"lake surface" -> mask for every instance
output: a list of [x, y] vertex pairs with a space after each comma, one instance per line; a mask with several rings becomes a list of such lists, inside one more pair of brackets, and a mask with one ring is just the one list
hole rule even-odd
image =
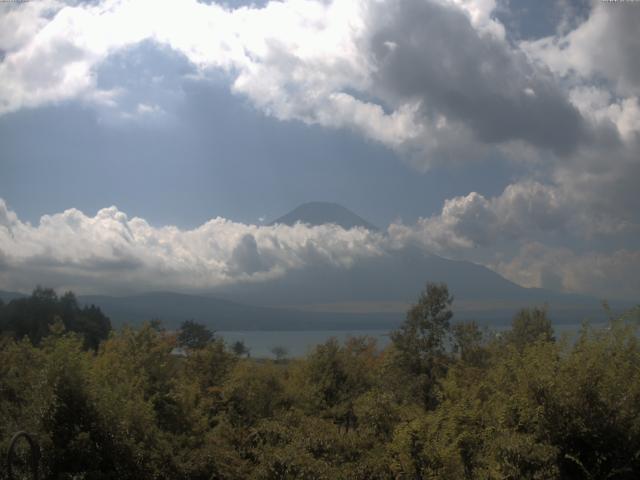
[[[235, 342], [241, 340], [250, 350], [251, 356], [255, 358], [273, 358], [274, 356], [271, 350], [275, 347], [284, 347], [287, 351], [287, 357], [298, 357], [306, 355], [316, 346], [333, 337], [343, 343], [348, 337], [366, 336], [374, 338], [380, 348], [386, 347], [390, 341], [390, 330], [323, 330], [319, 331], [217, 331], [216, 335], [221, 336], [227, 344], [231, 345]], [[565, 333], [571, 338], [576, 336], [582, 324], [561, 324], [553, 326], [557, 339]], [[498, 325], [486, 327], [495, 332], [507, 330], [511, 326]], [[605, 326], [604, 324], [591, 324], [595, 329]]]
[[317, 345], [323, 343], [333, 337], [342, 342], [350, 337], [365, 336], [375, 338], [382, 349], [390, 342], [389, 330], [324, 330], [322, 331], [219, 331], [215, 334], [222, 337], [229, 345], [240, 340], [249, 348], [252, 357], [261, 357], [274, 358], [271, 350], [275, 347], [284, 347], [287, 351], [287, 357], [298, 357], [306, 355]]

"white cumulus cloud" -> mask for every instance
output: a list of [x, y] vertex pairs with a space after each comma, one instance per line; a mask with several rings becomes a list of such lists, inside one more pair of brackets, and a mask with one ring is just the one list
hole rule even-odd
[[201, 290], [227, 283], [264, 280], [285, 274], [289, 270], [310, 265], [327, 264], [347, 268], [359, 259], [382, 254], [385, 242], [381, 235], [362, 229], [345, 230], [331, 225], [312, 227], [304, 225], [288, 226], [260, 226], [237, 223], [221, 218], [213, 219], [194, 229], [182, 230], [174, 226], [152, 227], [142, 218], [131, 218], [115, 207], [101, 209], [95, 216], [89, 216], [73, 208], [57, 214], [43, 216], [35, 226], [22, 221], [0, 200], [0, 251], [4, 260], [0, 272], [1, 288], [29, 289], [38, 283], [69, 286], [79, 291], [148, 290], [167, 288]]
[[154, 227], [142, 218], [131, 218], [115, 207], [103, 208], [92, 217], [76, 209], [43, 216], [36, 226], [23, 221], [0, 198], [0, 289], [28, 291], [38, 284], [72, 289], [80, 293], [123, 293], [165, 290], [200, 292], [243, 282], [264, 282], [287, 275], [299, 269], [327, 266], [345, 270], [409, 246], [421, 245], [426, 251], [450, 256], [509, 239], [521, 246], [510, 255], [502, 254], [475, 259], [523, 286], [539, 286], [604, 296], [634, 298], [640, 291], [636, 276], [640, 251], [624, 248], [613, 251], [579, 253], [569, 248], [529, 240], [538, 232], [554, 229], [557, 223], [570, 221], [552, 188], [538, 183], [513, 184], [498, 197], [486, 198], [476, 193], [448, 200], [439, 214], [419, 221], [411, 226], [392, 224], [386, 232], [373, 232], [360, 228], [346, 230], [334, 225], [312, 226], [302, 224], [265, 226], [238, 223], [222, 218], [215, 218], [193, 229], [181, 229], [174, 226]]
[[586, 129], [583, 118], [545, 67], [540, 69], [521, 49], [505, 40], [504, 27], [492, 15], [497, 3], [492, 0], [332, 0], [274, 0], [259, 8], [254, 6], [232, 9], [216, 3], [207, 4], [192, 0], [154, 2], [150, 0], [104, 0], [96, 3], [56, 4], [48, 8], [25, 5], [12, 6], [5, 24], [23, 24], [17, 39], [0, 36], [0, 46], [6, 53], [0, 67], [0, 114], [72, 99], [109, 105], [115, 104], [120, 90], [100, 90], [95, 71], [110, 56], [146, 40], [166, 45], [187, 58], [204, 79], [212, 69], [228, 73], [232, 91], [249, 99], [261, 111], [282, 120], [295, 120], [332, 128], [348, 128], [406, 154], [423, 168], [434, 162], [483, 157], [493, 148], [517, 142], [565, 155], [583, 142]]

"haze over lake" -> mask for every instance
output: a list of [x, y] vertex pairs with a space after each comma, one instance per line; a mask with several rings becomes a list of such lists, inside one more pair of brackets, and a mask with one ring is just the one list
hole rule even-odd
[[[316, 346], [325, 342], [331, 338], [335, 338], [342, 343], [351, 337], [369, 337], [375, 339], [378, 346], [381, 350], [390, 345], [390, 330], [335, 330], [313, 331], [217, 331], [217, 335], [230, 345], [241, 340], [250, 351], [250, 355], [256, 358], [274, 358], [273, 349], [277, 347], [285, 347], [288, 357], [302, 357], [312, 352]], [[559, 338], [566, 334], [571, 339], [575, 339], [583, 324], [564, 324], [554, 326], [555, 335]], [[505, 325], [495, 325], [489, 330], [497, 333], [506, 331], [509, 327]], [[605, 327], [606, 323], [590, 324], [594, 328], [599, 329]]]

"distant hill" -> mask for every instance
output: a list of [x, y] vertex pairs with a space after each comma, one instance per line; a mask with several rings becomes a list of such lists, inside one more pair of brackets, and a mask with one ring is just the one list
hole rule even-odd
[[[169, 292], [153, 292], [129, 296], [83, 295], [77, 296], [79, 304], [83, 306], [96, 305], [110, 318], [113, 326], [117, 328], [126, 324], [135, 325], [151, 319], [160, 319], [166, 328], [175, 329], [185, 320], [193, 319], [210, 327], [215, 330], [343, 330], [347, 329], [360, 330], [396, 327], [402, 320], [403, 316], [392, 313], [362, 314], [328, 312], [310, 312], [255, 306], [212, 297]], [[0, 298], [5, 303], [28, 296], [21, 293], [0, 290]]]
[[400, 324], [402, 316], [391, 314], [381, 314], [369, 315], [345, 313], [307, 312], [254, 306], [211, 297], [168, 292], [155, 292], [123, 297], [100, 295], [87, 295], [77, 297], [82, 305], [96, 304], [111, 320], [115, 327], [127, 324], [138, 324], [146, 320], [160, 319], [167, 328], [177, 328], [183, 320], [193, 319], [216, 330], [325, 330], [386, 328]]
[[[521, 287], [487, 268], [467, 261], [456, 261], [429, 254], [417, 247], [408, 247], [361, 261], [349, 268], [330, 265], [309, 267], [289, 272], [286, 276], [265, 282], [228, 285], [212, 292], [216, 296], [249, 303], [310, 312], [375, 313], [394, 313], [402, 318], [408, 306], [414, 302], [427, 281], [446, 283], [454, 297], [455, 318], [459, 320], [474, 319], [484, 323], [508, 323], [520, 307], [548, 305], [553, 321], [560, 323], [575, 323], [587, 318], [599, 321], [605, 319], [599, 300], [590, 296], [555, 292], [543, 289]], [[617, 311], [633, 306], [619, 302], [610, 302]]]
[[310, 202], [301, 205], [290, 212], [270, 223], [270, 225], [281, 224], [292, 226], [298, 223], [307, 224], [313, 226], [328, 224], [335, 224], [346, 229], [361, 227], [373, 231], [379, 229], [348, 209], [336, 203], [324, 202]]
[[14, 299], [25, 297], [25, 295], [21, 293], [17, 292], [5, 291], [0, 290], [0, 300], [1, 300], [6, 303]]

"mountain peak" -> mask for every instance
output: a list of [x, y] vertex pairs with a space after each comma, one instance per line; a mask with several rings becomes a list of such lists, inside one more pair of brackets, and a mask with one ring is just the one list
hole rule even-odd
[[307, 224], [313, 226], [328, 224], [335, 224], [346, 229], [361, 227], [376, 232], [378, 228], [343, 206], [332, 202], [309, 202], [301, 205], [285, 215], [270, 223], [270, 225], [281, 224], [293, 226], [297, 223]]

